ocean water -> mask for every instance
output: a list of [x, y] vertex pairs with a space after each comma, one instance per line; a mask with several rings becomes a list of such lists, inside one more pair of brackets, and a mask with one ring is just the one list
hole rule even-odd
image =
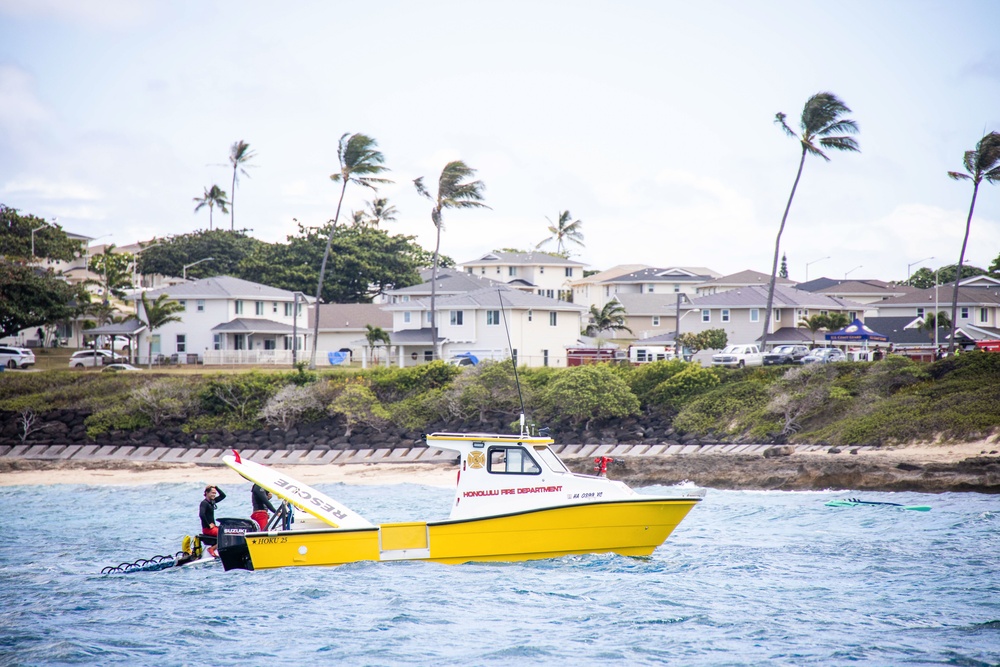
[[[1000, 665], [1000, 497], [974, 494], [710, 491], [663, 546], [647, 559], [597, 555], [508, 564], [359, 563], [340, 567], [224, 572], [218, 564], [121, 575], [100, 575], [102, 567], [177, 551], [183, 535], [196, 531], [202, 483], [124, 487], [74, 485], [0, 488], [0, 665], [611, 665]], [[414, 485], [366, 486], [315, 485], [375, 522], [445, 518], [452, 498], [449, 490]], [[933, 506], [927, 513], [887, 507], [828, 508], [824, 501], [860, 495], [867, 499]], [[230, 486], [217, 516], [248, 516], [250, 485]]]

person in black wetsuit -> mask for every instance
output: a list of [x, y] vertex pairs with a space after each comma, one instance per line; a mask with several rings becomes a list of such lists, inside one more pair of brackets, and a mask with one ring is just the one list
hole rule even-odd
[[268, 509], [272, 514], [277, 512], [270, 500], [273, 495], [255, 483], [251, 490], [252, 500], [252, 507], [253, 511], [251, 517], [259, 526], [262, 531], [266, 529], [267, 523], [269, 518]]
[[[215, 521], [215, 511], [218, 503], [225, 499], [226, 495], [218, 486], [210, 485], [205, 488], [204, 494], [205, 498], [201, 502], [199, 510], [199, 514], [202, 525], [202, 533], [205, 535], [214, 536], [218, 536], [218, 527]], [[214, 557], [218, 556], [217, 545], [210, 545], [208, 548], [208, 553]]]

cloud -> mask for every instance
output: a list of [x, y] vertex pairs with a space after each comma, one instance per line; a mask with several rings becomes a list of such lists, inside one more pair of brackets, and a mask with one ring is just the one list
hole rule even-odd
[[153, 14], [153, 4], [147, 0], [32, 0], [28, 2], [21, 0], [0, 0], [0, 13], [24, 19], [36, 19], [51, 20], [66, 23], [113, 29], [134, 28], [148, 22]]
[[52, 116], [48, 109], [41, 103], [35, 93], [34, 81], [28, 73], [21, 69], [12, 65], [0, 65], [0, 100], [4, 100], [0, 107], [0, 129], [13, 135], [21, 134], [29, 126], [39, 125], [50, 121]]
[[13, 180], [0, 187], [0, 194], [9, 195], [28, 196], [48, 200], [54, 200], [95, 201], [100, 200], [103, 196], [100, 192], [89, 186], [77, 183], [57, 182], [40, 179], [33, 179], [29, 180]]

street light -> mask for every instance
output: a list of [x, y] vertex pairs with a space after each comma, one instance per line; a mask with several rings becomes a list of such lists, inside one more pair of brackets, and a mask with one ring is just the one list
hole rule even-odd
[[215, 259], [212, 257], [208, 257], [197, 261], [190, 264], [184, 265], [182, 271], [182, 277], [186, 282], [186, 273], [187, 269], [203, 262], [209, 261]]
[[293, 304], [293, 332], [292, 351], [293, 367], [295, 367], [297, 363], [297, 331], [298, 301], [300, 294], [305, 300], [305, 295], [299, 291], [295, 291], [293, 294], [294, 299]]
[[844, 276], [844, 280], [846, 280], [848, 275], [852, 272], [858, 269], [863, 267], [863, 265], [857, 265], [859, 266], [853, 268], [845, 273]]
[[35, 240], [34, 242], [36, 232], [41, 230], [48, 226], [48, 223], [44, 223], [44, 224], [36, 228], [31, 230], [31, 251], [32, 257], [35, 257]]
[[138, 290], [137, 258], [139, 254], [153, 247], [159, 246], [163, 244], [162, 242], [158, 242], [143, 247], [133, 253], [133, 288]]
[[906, 284], [910, 285], [911, 274], [910, 271], [912, 266], [917, 265], [925, 261], [930, 260], [935, 258], [931, 256], [907, 264], [907, 271]]
[[690, 303], [690, 299], [686, 295], [678, 291], [675, 309], [675, 359], [681, 359], [681, 349], [679, 340], [680, 328], [680, 321], [681, 317], [680, 312], [680, 307], [682, 300]]
[[830, 259], [830, 256], [826, 256], [806, 263], [805, 282], [808, 282], [808, 276], [809, 266], [814, 263], [828, 259]]
[[113, 233], [108, 233], [92, 239], [88, 239], [86, 247], [85, 266], [85, 274], [90, 271], [89, 265], [90, 247], [93, 242], [99, 239], [111, 236], [113, 236]]

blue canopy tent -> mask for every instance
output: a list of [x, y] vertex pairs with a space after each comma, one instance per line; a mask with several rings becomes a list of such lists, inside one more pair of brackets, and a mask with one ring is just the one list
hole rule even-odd
[[857, 318], [852, 323], [840, 330], [826, 334], [824, 338], [828, 341], [838, 343], [862, 343], [863, 348], [867, 348], [869, 342], [878, 343], [888, 343], [888, 337], [873, 330], [868, 327]]

